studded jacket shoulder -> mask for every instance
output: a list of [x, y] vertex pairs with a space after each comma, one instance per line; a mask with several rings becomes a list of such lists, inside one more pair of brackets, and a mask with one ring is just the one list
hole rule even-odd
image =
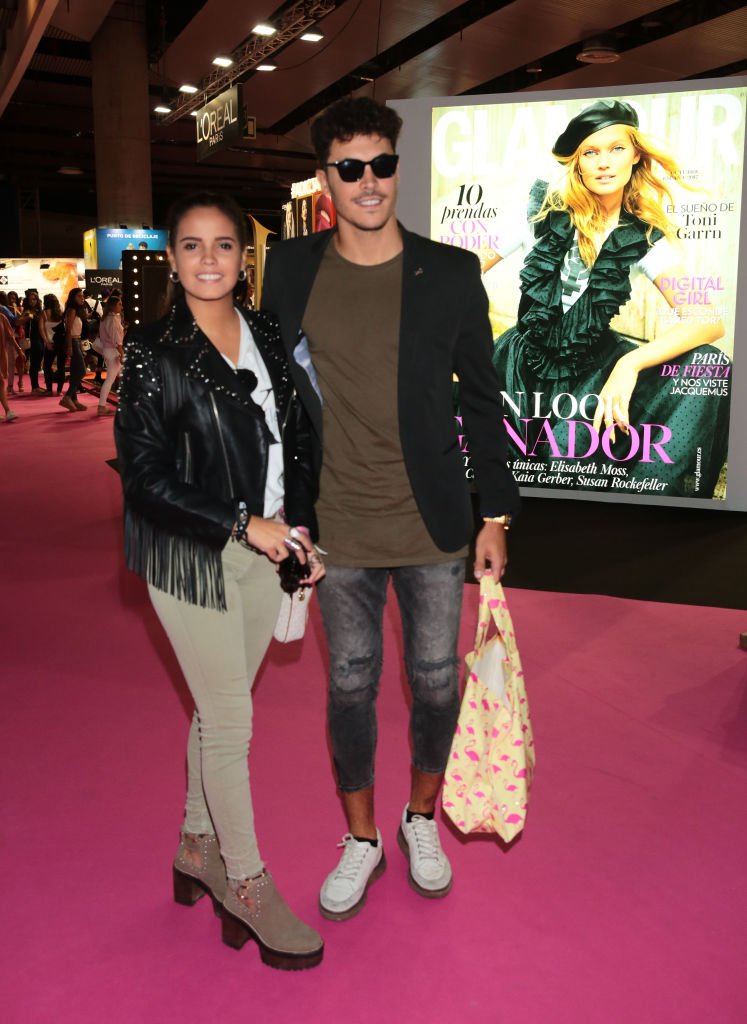
[[[159, 588], [200, 606], [226, 608], [220, 554], [230, 536], [241, 500], [253, 515], [262, 515], [269, 448], [274, 439], [260, 406], [253, 399], [251, 389], [227, 363], [196, 324], [183, 300], [161, 321], [129, 333], [125, 346], [125, 364], [115, 425], [118, 466], [124, 494], [125, 550], [128, 567]], [[242, 309], [272, 380], [281, 431], [284, 459], [285, 512], [289, 523], [307, 526], [316, 537], [316, 522], [313, 507], [317, 494], [319, 456], [308, 418], [293, 388], [275, 319], [269, 314]]]

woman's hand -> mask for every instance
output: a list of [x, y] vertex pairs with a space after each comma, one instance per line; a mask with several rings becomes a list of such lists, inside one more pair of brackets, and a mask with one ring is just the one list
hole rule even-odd
[[[277, 563], [288, 557], [289, 549], [285, 542], [289, 537], [289, 526], [274, 519], [269, 519], [253, 515], [249, 519], [245, 533], [246, 539], [250, 546], [265, 554], [270, 560]], [[305, 550], [298, 552], [299, 560], [305, 561]]]
[[304, 564], [308, 561], [310, 568], [310, 575], [301, 583], [308, 585], [315, 583], [326, 574], [320, 552], [316, 549], [306, 531], [300, 528], [294, 528], [278, 521], [257, 516], [250, 516], [246, 531], [246, 540], [254, 548], [266, 555], [272, 562], [279, 563], [288, 557], [290, 550], [294, 551], [300, 562]]
[[639, 371], [629, 357], [636, 353], [629, 353], [618, 360], [600, 392], [593, 422], [593, 429], [599, 432], [603, 420], [605, 428], [613, 427], [610, 433], [611, 442], [615, 441], [615, 426], [619, 427], [625, 434], [629, 434], [629, 403], [636, 385]]

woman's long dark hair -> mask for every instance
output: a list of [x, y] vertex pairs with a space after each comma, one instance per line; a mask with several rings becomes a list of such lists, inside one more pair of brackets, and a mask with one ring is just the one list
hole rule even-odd
[[54, 320], [59, 321], [63, 319], [63, 313], [58, 299], [56, 295], [52, 293], [48, 293], [44, 295], [43, 304], [43, 309], [50, 311]]
[[80, 312], [85, 303], [83, 303], [80, 307], [75, 300], [77, 295], [83, 293], [83, 289], [79, 287], [75, 287], [70, 290], [64, 308], [64, 314], [71, 308], [76, 310], [76, 312]]
[[[24, 313], [28, 313], [31, 319], [35, 320], [39, 326], [44, 318], [44, 314], [39, 294], [34, 290], [27, 291], [22, 302], [22, 309]], [[36, 297], [36, 302], [35, 307], [32, 303], [32, 297]]]

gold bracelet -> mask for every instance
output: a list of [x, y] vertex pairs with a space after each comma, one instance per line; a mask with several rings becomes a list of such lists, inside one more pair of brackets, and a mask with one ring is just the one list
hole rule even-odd
[[509, 530], [512, 520], [512, 516], [509, 514], [505, 514], [497, 517], [482, 517], [484, 523], [494, 523], [502, 526], [506, 532]]

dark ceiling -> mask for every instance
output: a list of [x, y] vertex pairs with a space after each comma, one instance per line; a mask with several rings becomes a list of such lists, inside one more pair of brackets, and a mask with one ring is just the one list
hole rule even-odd
[[[747, 70], [747, 7], [733, 0], [625, 0], [465, 0], [330, 0], [331, 12], [317, 23], [324, 40], [315, 44], [294, 39], [273, 55], [276, 71], [242, 74], [246, 112], [257, 117], [258, 135], [197, 163], [194, 120], [186, 115], [168, 124], [151, 113], [154, 219], [158, 224], [173, 195], [207, 185], [232, 192], [247, 209], [273, 229], [292, 182], [312, 176], [315, 166], [308, 139], [308, 122], [332, 100], [350, 93], [371, 94], [382, 100], [420, 96], [470, 95], [540, 89], [600, 87], [734, 75]], [[19, 84], [0, 116], [0, 178], [20, 187], [21, 203], [37, 203], [42, 213], [75, 213], [96, 219], [90, 40], [106, 11], [145, 5], [152, 103], [176, 100], [182, 82], [205, 83], [217, 54], [234, 54], [253, 39], [250, 29], [260, 20], [280, 21], [298, 2], [278, 6], [252, 0], [237, 6], [234, 0], [132, 0], [78, 0], [77, 11], [90, 7], [91, 17], [70, 24], [70, 0], [62, 0], [45, 29]], [[617, 63], [588, 65], [576, 60], [583, 43], [591, 40], [614, 48], [621, 55]], [[0, 0], [0, 44], [13, 21], [15, 2]], [[82, 168], [81, 176], [67, 179], [58, 173], [64, 163]]]

